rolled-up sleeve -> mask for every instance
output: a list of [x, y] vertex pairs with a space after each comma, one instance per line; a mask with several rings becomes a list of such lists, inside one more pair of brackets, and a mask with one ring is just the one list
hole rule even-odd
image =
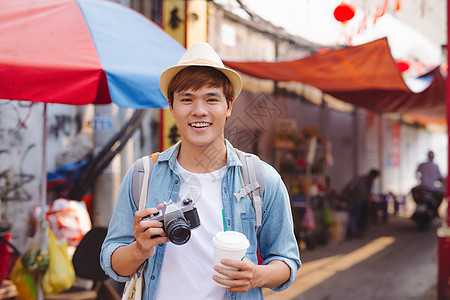
[[287, 259], [289, 258], [278, 256], [272, 256], [274, 257], [270, 257], [263, 262], [264, 265], [274, 260], [277, 260], [282, 261], [287, 264], [287, 265], [290, 269], [290, 276], [288, 280], [286, 282], [279, 286], [272, 288], [271, 289], [277, 292], [283, 291], [284, 290], [288, 288], [294, 281], [298, 270], [301, 266], [301, 261], [299, 260]]
[[292, 213], [289, 196], [285, 186], [278, 172], [270, 166], [264, 163], [265, 179], [266, 177], [265, 190], [263, 197], [263, 221], [258, 233], [258, 240], [261, 258], [263, 259], [263, 264], [267, 264], [274, 260], [279, 260], [285, 262], [290, 269], [290, 277], [284, 284], [271, 289], [275, 291], [281, 291], [289, 287], [295, 279], [298, 270], [301, 266], [300, 256], [297, 242], [294, 232]]
[[131, 184], [132, 172], [133, 166], [127, 172], [122, 181], [117, 196], [112, 216], [108, 228], [108, 233], [102, 245], [100, 256], [100, 263], [102, 268], [108, 276], [117, 281], [122, 282], [129, 280], [131, 276], [120, 276], [112, 269], [111, 260], [112, 255], [117, 248], [131, 243], [135, 240], [133, 227], [134, 219], [134, 214], [136, 210], [131, 194]]

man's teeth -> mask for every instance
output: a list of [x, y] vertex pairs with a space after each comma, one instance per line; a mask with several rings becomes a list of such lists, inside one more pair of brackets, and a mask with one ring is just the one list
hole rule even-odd
[[203, 123], [191, 123], [191, 125], [192, 127], [201, 128], [210, 126], [210, 123], [205, 123], [201, 122]]

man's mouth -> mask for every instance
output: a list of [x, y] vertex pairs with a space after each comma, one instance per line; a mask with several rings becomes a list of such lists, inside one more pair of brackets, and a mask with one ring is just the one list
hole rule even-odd
[[208, 127], [212, 125], [212, 123], [208, 122], [195, 122], [188, 124], [192, 127], [197, 128], [204, 128]]

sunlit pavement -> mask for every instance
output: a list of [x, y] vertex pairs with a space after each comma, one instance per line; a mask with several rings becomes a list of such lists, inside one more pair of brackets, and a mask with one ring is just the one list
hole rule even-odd
[[306, 250], [301, 255], [303, 265], [297, 274], [296, 280], [291, 287], [280, 293], [276, 293], [268, 289], [264, 290], [265, 299], [331, 300], [352, 299], [362, 300], [366, 299], [401, 300], [434, 300], [437, 296], [437, 240], [436, 231], [441, 222], [437, 219], [427, 231], [418, 231], [413, 222], [407, 218], [390, 216], [388, 224], [370, 224], [362, 239], [347, 240], [337, 244], [331, 242], [324, 246], [317, 247], [313, 250]]

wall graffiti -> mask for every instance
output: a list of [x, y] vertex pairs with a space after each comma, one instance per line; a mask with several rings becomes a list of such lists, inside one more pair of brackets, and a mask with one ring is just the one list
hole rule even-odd
[[[40, 155], [42, 147], [42, 104], [21, 101], [16, 101], [0, 100], [0, 199], [5, 205], [9, 202], [21, 202], [38, 203], [41, 178], [41, 163]], [[76, 133], [79, 127], [79, 121], [72, 108], [66, 108], [62, 106], [52, 105], [47, 111], [47, 154], [51, 157], [56, 157], [62, 149], [62, 140], [68, 140]], [[47, 160], [47, 164], [52, 163]]]
[[0, 160], [2, 163], [0, 169], [0, 199], [5, 202], [12, 201], [29, 201], [32, 199], [32, 195], [25, 187], [26, 184], [32, 182], [35, 178], [34, 174], [27, 173], [24, 163], [31, 150], [37, 146], [34, 144], [30, 144], [23, 153], [20, 158], [19, 167], [17, 171], [13, 168], [5, 163], [14, 161], [14, 154], [9, 149], [0, 149]]
[[54, 137], [59, 139], [60, 135], [65, 136], [69, 136], [71, 133], [73, 126], [74, 121], [75, 121], [73, 117], [66, 115], [55, 115], [49, 122], [48, 130], [49, 136]]
[[2, 202], [17, 201], [31, 201], [33, 197], [33, 192], [27, 189], [27, 184], [36, 180], [36, 176], [26, 164], [33, 160], [31, 156], [33, 151], [37, 146], [35, 142], [25, 134], [34, 126], [29, 126], [28, 121], [33, 109], [33, 104], [21, 102], [0, 101], [0, 116], [1, 120], [0, 125], [0, 198]]

